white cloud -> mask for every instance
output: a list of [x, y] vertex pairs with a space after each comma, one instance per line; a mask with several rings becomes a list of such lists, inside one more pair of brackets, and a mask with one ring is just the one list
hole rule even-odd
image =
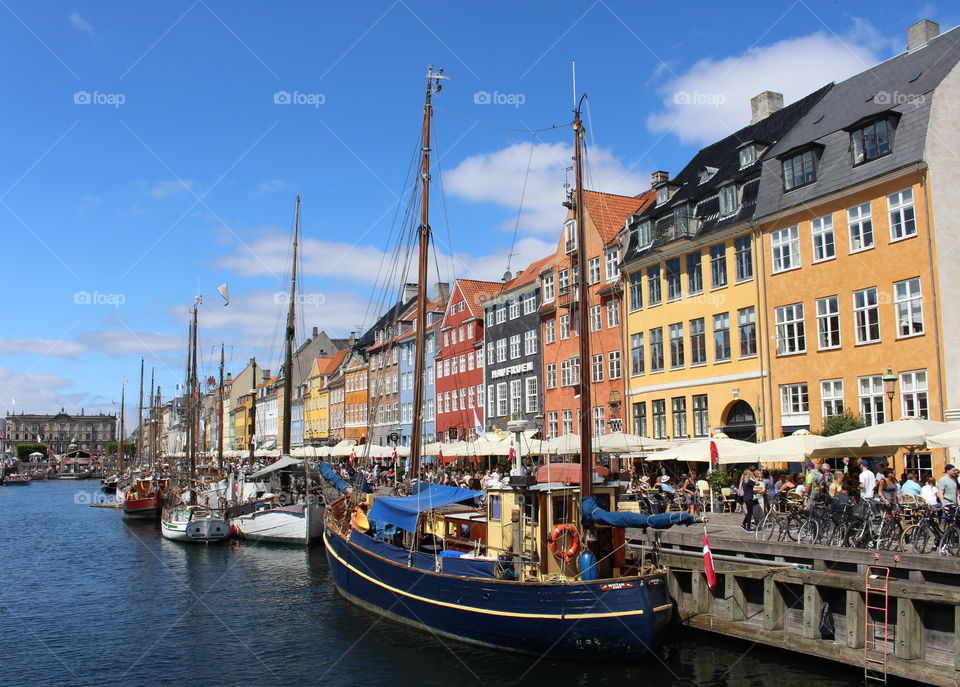
[[158, 353], [182, 351], [186, 349], [186, 336], [179, 334], [169, 334], [157, 332], [135, 331], [124, 328], [83, 333], [77, 336], [77, 345], [83, 346], [87, 350], [114, 356], [136, 355], [141, 356], [152, 356]]
[[[572, 166], [572, 146], [558, 143], [542, 143], [532, 144], [518, 143], [497, 151], [468, 157], [443, 177], [446, 192], [471, 202], [488, 203], [511, 211], [511, 216], [504, 220], [501, 228], [512, 230], [516, 222], [516, 214], [521, 204], [521, 192], [526, 181], [519, 227], [520, 231], [544, 234], [557, 234], [567, 211], [560, 205], [565, 198], [564, 181], [572, 178], [572, 173], [565, 173], [565, 168]], [[634, 195], [646, 189], [649, 176], [619, 160], [607, 149], [595, 148], [588, 151], [584, 187], [611, 193]]]
[[749, 124], [751, 98], [766, 89], [783, 93], [786, 105], [833, 81], [840, 81], [869, 68], [882, 59], [877, 52], [890, 45], [867, 21], [855, 20], [852, 28], [843, 38], [821, 32], [749, 49], [743, 54], [720, 59], [704, 58], [662, 87], [664, 109], [649, 116], [646, 123], [653, 133], [673, 132], [684, 143], [711, 143]]
[[0, 367], [0, 414], [13, 413], [21, 411], [31, 413], [55, 413], [62, 407], [69, 413], [78, 413], [82, 407], [86, 414], [93, 414], [99, 412], [113, 412], [109, 399], [87, 393], [67, 393], [74, 384], [69, 380], [53, 373], [31, 372], [21, 373]]
[[82, 33], [85, 33], [91, 36], [96, 36], [93, 26], [76, 11], [73, 11], [69, 17], [69, 22], [72, 28]]
[[87, 349], [83, 345], [73, 341], [34, 338], [24, 339], [11, 339], [0, 339], [0, 354], [31, 354], [43, 357], [75, 357], [83, 353]]
[[253, 193], [254, 196], [260, 196], [280, 191], [292, 186], [282, 179], [269, 179], [260, 183]]
[[194, 181], [170, 180], [166, 180], [150, 184], [143, 182], [138, 183], [144, 194], [156, 199], [163, 199], [189, 191], [194, 185]]

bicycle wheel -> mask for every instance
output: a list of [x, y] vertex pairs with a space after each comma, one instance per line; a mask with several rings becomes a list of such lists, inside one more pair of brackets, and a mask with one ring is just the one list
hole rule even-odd
[[941, 554], [955, 556], [960, 555], [960, 529], [955, 525], [950, 525], [944, 532], [941, 538], [939, 546], [939, 550]]
[[798, 513], [791, 513], [787, 518], [784, 525], [785, 533], [788, 540], [796, 542], [798, 539], [798, 534], [801, 527], [807, 519], [806, 515], [801, 515]]
[[919, 532], [922, 525], [916, 522], [915, 524], [908, 526], [903, 532], [900, 539], [900, 550], [906, 552], [911, 552], [914, 550], [913, 543]]
[[826, 546], [834, 547], [839, 546], [842, 539], [842, 528], [832, 520], [827, 520], [821, 529], [820, 538], [820, 543]]
[[779, 528], [779, 519], [777, 515], [774, 511], [769, 511], [762, 519], [756, 530], [756, 540], [767, 541], [772, 539], [775, 531]]
[[883, 550], [892, 550], [898, 548], [902, 530], [898, 521], [888, 519], [882, 523], [877, 541], [877, 548]]
[[917, 553], [924, 554], [931, 553], [936, 547], [938, 536], [926, 522], [918, 526], [920, 528], [913, 540], [913, 550]]
[[864, 543], [868, 536], [867, 533], [869, 531], [868, 522], [855, 520], [847, 524], [844, 534], [844, 539], [846, 546], [850, 547], [863, 548]]
[[797, 536], [797, 542], [804, 544], [815, 544], [819, 534], [819, 526], [815, 519], [809, 517], [800, 527]]

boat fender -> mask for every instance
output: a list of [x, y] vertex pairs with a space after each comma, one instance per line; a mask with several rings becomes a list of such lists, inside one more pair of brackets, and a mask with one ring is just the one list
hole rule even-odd
[[[556, 526], [550, 534], [548, 545], [551, 552], [554, 556], [565, 563], [569, 564], [577, 554], [580, 549], [581, 537], [574, 525], [568, 524], [562, 524]], [[567, 533], [571, 538], [570, 544], [566, 549], [558, 550], [558, 540]]]

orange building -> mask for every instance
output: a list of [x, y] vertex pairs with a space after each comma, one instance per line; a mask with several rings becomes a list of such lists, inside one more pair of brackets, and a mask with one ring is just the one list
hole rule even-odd
[[576, 252], [586, 250], [587, 278], [586, 305], [589, 309], [591, 357], [586, 366], [591, 382], [592, 418], [594, 435], [623, 430], [622, 400], [624, 391], [621, 310], [622, 287], [620, 273], [621, 250], [618, 235], [630, 215], [638, 213], [655, 199], [652, 190], [636, 198], [584, 190], [585, 246], [578, 246], [573, 209], [568, 213], [552, 264], [541, 272], [541, 302], [540, 311], [544, 390], [544, 437], [554, 437], [579, 432], [579, 388], [583, 366], [579, 360], [578, 303]]

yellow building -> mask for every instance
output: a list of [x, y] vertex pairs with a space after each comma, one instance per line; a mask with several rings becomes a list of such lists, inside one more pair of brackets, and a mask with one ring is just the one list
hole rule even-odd
[[321, 445], [328, 442], [330, 438], [330, 382], [339, 369], [348, 351], [344, 349], [330, 356], [315, 359], [310, 374], [306, 380], [307, 390], [304, 396], [305, 445]]
[[253, 404], [254, 392], [249, 392], [235, 397], [233, 402], [234, 404], [230, 412], [230, 416], [233, 424], [233, 444], [231, 448], [235, 450], [245, 451], [249, 449], [250, 445], [251, 431], [250, 412]]

